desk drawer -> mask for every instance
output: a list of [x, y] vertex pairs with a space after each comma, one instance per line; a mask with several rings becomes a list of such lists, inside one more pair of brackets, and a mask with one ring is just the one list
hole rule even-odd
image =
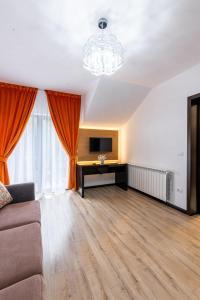
[[[127, 172], [127, 166], [125, 165], [118, 165], [114, 164], [112, 165], [95, 165], [85, 166], [81, 166], [83, 176], [84, 175], [100, 174], [109, 173], [116, 173], [121, 172], [119, 173]], [[80, 169], [80, 166], [79, 167]]]
[[94, 165], [92, 166], [88, 166], [83, 168], [82, 171], [84, 175], [85, 175], [99, 174], [110, 173], [109, 170], [109, 166], [103, 165], [104, 166], [96, 165], [96, 166]]
[[108, 173], [109, 171], [109, 173], [118, 172], [126, 172], [126, 166], [117, 166], [115, 165], [111, 166], [110, 164], [109, 169]]
[[109, 171], [109, 167], [105, 165], [103, 166], [97, 166], [97, 170], [99, 174], [102, 174], [110, 172]]
[[82, 173], [83, 175], [87, 175], [98, 174], [97, 166], [86, 166], [88, 167], [83, 167], [82, 169]]

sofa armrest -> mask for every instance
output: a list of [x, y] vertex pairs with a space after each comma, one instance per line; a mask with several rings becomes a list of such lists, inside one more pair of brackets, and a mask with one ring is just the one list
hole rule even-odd
[[6, 186], [6, 187], [11, 195], [13, 199], [14, 200], [10, 203], [12, 204], [13, 203], [25, 202], [28, 201], [35, 200], [35, 190], [34, 183], [23, 183], [21, 184], [15, 184]]

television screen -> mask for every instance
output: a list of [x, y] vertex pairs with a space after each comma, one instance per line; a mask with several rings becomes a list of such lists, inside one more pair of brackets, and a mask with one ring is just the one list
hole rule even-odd
[[97, 138], [91, 137], [90, 140], [90, 152], [112, 152], [112, 138]]

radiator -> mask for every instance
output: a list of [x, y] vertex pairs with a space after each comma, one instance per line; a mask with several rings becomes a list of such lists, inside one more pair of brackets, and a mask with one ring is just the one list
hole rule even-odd
[[172, 195], [173, 183], [173, 173], [169, 171], [165, 170], [158, 170], [156, 169], [129, 164], [128, 167], [128, 185], [138, 190], [157, 198], [165, 202], [170, 201], [171, 195]]

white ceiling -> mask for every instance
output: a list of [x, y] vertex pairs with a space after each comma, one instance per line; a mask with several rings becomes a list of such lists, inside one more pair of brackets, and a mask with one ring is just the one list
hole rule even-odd
[[[200, 0], [83, 0], [0, 0], [0, 80], [34, 86], [44, 89], [50, 89], [68, 91], [84, 94], [84, 124], [110, 125], [118, 126], [126, 120], [146, 95], [148, 89], [200, 62]], [[96, 78], [82, 68], [82, 47], [90, 35], [96, 32], [96, 23], [99, 17], [107, 17], [110, 22], [110, 30], [115, 33], [125, 48], [125, 64], [116, 74], [111, 77]]]
[[130, 115], [138, 106], [147, 94], [149, 92], [149, 88], [130, 83], [117, 81], [110, 78], [102, 78], [98, 83], [95, 88], [93, 96], [88, 100], [88, 104], [85, 108], [83, 121], [84, 125], [90, 127], [94, 126], [118, 128], [129, 119]]

